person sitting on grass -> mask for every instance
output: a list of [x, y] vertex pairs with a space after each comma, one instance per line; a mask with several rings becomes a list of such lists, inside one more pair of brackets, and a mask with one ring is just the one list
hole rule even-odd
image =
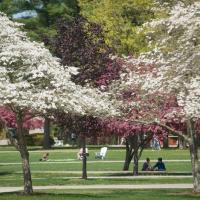
[[49, 153], [44, 153], [42, 157], [39, 161], [48, 161], [48, 159]]
[[153, 166], [153, 170], [158, 171], [166, 171], [166, 168], [164, 163], [162, 162], [162, 158], [158, 158], [158, 162]]
[[146, 158], [146, 160], [143, 165], [142, 170], [143, 171], [152, 171], [152, 168], [150, 163], [150, 159], [148, 158]]
[[[77, 154], [77, 159], [82, 160], [83, 158], [83, 148], [81, 148]], [[85, 151], [86, 156], [89, 156], [88, 149], [86, 147], [85, 149], [86, 153]]]

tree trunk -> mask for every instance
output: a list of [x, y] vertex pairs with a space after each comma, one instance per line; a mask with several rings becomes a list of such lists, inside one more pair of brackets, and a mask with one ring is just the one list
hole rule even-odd
[[134, 154], [133, 159], [134, 157], [133, 162], [134, 160], [133, 174], [134, 176], [138, 176], [138, 168], [139, 170], [138, 162], [139, 158], [138, 160], [138, 151], [134, 152]]
[[44, 134], [43, 147], [44, 149], [48, 149], [51, 148], [50, 141], [50, 119], [47, 117], [45, 117], [44, 126]]
[[190, 150], [191, 161], [192, 165], [193, 177], [193, 184], [194, 186], [193, 191], [197, 193], [200, 193], [200, 168], [198, 154], [198, 140], [196, 132], [195, 134], [194, 126], [194, 122], [191, 121], [193, 120], [188, 120], [187, 123], [187, 129], [188, 133], [190, 136], [191, 140], [189, 144]]
[[178, 139], [179, 149], [186, 149], [186, 142], [183, 138], [179, 137]]
[[151, 134], [147, 137], [143, 136], [145, 135], [141, 133], [142, 134], [137, 134], [131, 135], [126, 138], [125, 137], [126, 145], [126, 154], [124, 166], [123, 171], [128, 170], [132, 159], [133, 159], [133, 175], [137, 176], [138, 175], [139, 167], [139, 160], [142, 154], [144, 148], [149, 142], [152, 138], [153, 134]]
[[132, 151], [129, 146], [129, 143], [127, 138], [125, 138], [126, 152], [125, 160], [124, 164], [123, 171], [128, 171], [129, 169], [130, 164], [133, 157], [131, 153]]
[[82, 167], [82, 179], [87, 179], [87, 163], [86, 148], [86, 139], [84, 135], [82, 138], [82, 144], [83, 152]]
[[29, 160], [29, 152], [28, 152], [25, 140], [25, 138], [23, 130], [23, 121], [22, 114], [18, 114], [17, 119], [17, 133], [18, 149], [20, 153], [22, 160], [22, 166], [24, 181], [24, 194], [31, 194], [33, 193], [32, 182], [30, 169]]
[[139, 161], [138, 151], [141, 143], [140, 139], [139, 134], [135, 134], [134, 136], [133, 134], [132, 141], [132, 148], [134, 149], [133, 154], [133, 175], [136, 176], [138, 175], [138, 159]]
[[168, 137], [166, 137], [165, 139], [164, 137], [163, 144], [163, 148], [168, 148]]

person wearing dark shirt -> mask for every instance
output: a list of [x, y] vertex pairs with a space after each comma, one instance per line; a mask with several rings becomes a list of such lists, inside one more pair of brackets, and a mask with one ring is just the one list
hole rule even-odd
[[162, 162], [162, 158], [158, 158], [158, 162], [153, 166], [153, 170], [160, 171], [166, 171], [166, 168], [164, 163]]
[[143, 171], [151, 171], [152, 169], [150, 162], [150, 159], [148, 158], [146, 158], [146, 160], [143, 165], [142, 170]]

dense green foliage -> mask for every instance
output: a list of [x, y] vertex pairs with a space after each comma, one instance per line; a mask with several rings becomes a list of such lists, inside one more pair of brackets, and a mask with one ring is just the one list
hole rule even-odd
[[[41, 146], [43, 145], [44, 135], [39, 133], [37, 134], [26, 135], [26, 141], [27, 145], [34, 146]], [[54, 141], [52, 137], [50, 137], [50, 144], [53, 145], [54, 143]]]
[[[164, 14], [158, 9], [153, 9], [160, 4], [166, 3], [169, 5], [174, 5], [179, 0], [102, 0], [29, 0], [31, 1], [23, 0], [0, 0], [0, 11], [4, 12], [14, 19], [12, 15], [21, 13], [25, 11], [34, 11], [38, 14], [34, 17], [26, 16], [14, 20], [16, 20], [25, 24], [24, 28], [32, 39], [42, 41], [46, 36], [51, 37], [56, 34], [56, 21], [60, 18], [70, 21], [75, 17], [81, 14], [89, 20], [98, 24], [103, 28], [106, 44], [113, 48], [114, 48], [117, 53], [129, 55], [137, 54], [147, 50], [147, 45], [144, 33], [138, 30], [144, 22], [145, 22]], [[187, 5], [195, 0], [180, 0]]]
[[[31, 38], [34, 39], [42, 41], [44, 36], [51, 36], [55, 35], [56, 31], [56, 23], [57, 19], [62, 18], [66, 20], [70, 20], [74, 17], [79, 13], [79, 9], [77, 5], [77, 0], [32, 0], [28, 1], [24, 0], [1, 0], [0, 3], [0, 11], [5, 12], [9, 16], [17, 21], [21, 22], [25, 24], [24, 28], [28, 33]], [[24, 16], [19, 18], [15, 18], [16, 14], [22, 16], [22, 14], [27, 11], [33, 11], [38, 14], [34, 16]]]
[[124, 1], [118, 0], [79, 0], [80, 11], [82, 15], [91, 21], [101, 25], [104, 30], [104, 35], [107, 43], [110, 47], [114, 48], [117, 53], [121, 54], [132, 55], [136, 55], [147, 50], [148, 50], [147, 43], [144, 32], [139, 31], [143, 23], [150, 21], [151, 19], [163, 17], [166, 14], [163, 8], [174, 6], [177, 2], [181, 2], [185, 4], [189, 4], [195, 1], [193, 0], [122, 0]]
[[152, 9], [154, 5], [154, 0], [123, 0], [125, 1], [117, 0], [100, 0], [102, 1], [96, 0], [92, 1], [88, 0], [79, 0], [79, 4], [81, 9], [81, 14], [90, 20], [97, 23], [101, 24], [104, 30], [104, 36], [105, 34], [107, 44], [114, 48], [118, 53], [123, 54], [136, 54], [147, 49], [144, 35], [142, 32], [138, 33], [138, 28], [145, 22], [155, 17], [154, 11]]
[[[142, 25], [144, 23], [163, 14], [159, 9], [155, 9], [155, 2], [161, 4], [166, 3], [170, 5], [173, 5], [178, 1], [174, 0], [123, 0], [125, 1], [117, 0], [42, 0], [32, 0], [28, 1], [24, 0], [0, 0], [0, 11], [4, 12], [14, 19], [25, 24], [24, 28], [32, 39], [43, 41], [47, 36], [52, 38], [56, 33], [56, 21], [61, 18], [71, 22], [72, 19], [80, 14], [85, 17], [90, 21], [98, 24], [103, 28], [103, 32], [107, 45], [114, 49], [118, 54], [134, 55], [147, 50], [147, 44], [144, 32], [138, 31]], [[34, 16], [25, 16], [18, 18], [12, 17], [15, 15], [26, 11], [33, 11], [38, 14]], [[194, 1], [192, 0], [182, 0], [182, 2], [188, 4]]]

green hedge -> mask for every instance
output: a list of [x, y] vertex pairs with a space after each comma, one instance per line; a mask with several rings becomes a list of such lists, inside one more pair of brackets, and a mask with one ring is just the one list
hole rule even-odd
[[[27, 135], [26, 136], [26, 141], [27, 145], [32, 146], [42, 146], [43, 144], [44, 135], [40, 133], [37, 134]], [[54, 143], [54, 141], [52, 137], [50, 137], [50, 144], [53, 145]]]

